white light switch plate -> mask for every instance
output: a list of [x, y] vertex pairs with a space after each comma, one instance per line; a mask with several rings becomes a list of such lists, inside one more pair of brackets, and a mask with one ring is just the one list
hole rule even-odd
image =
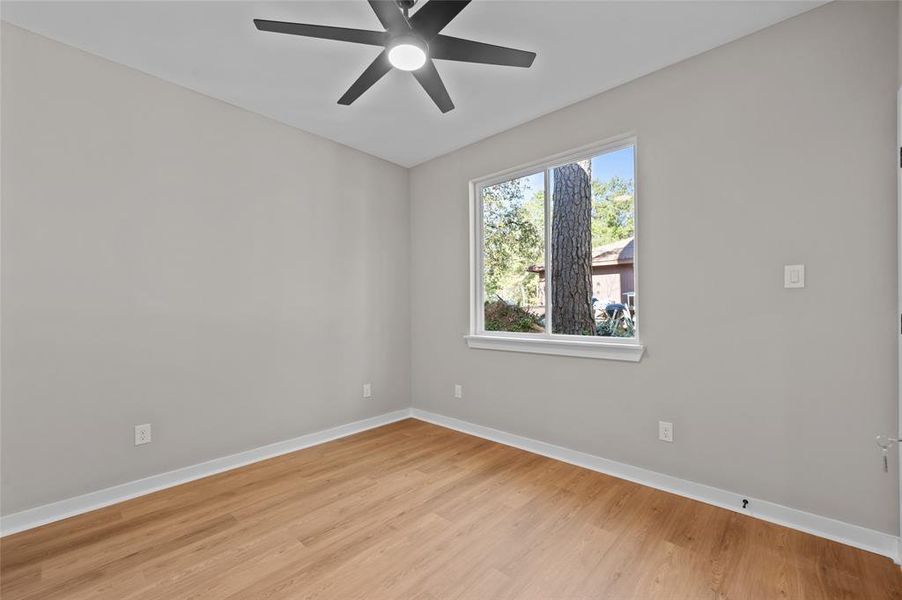
[[372, 391], [371, 384], [367, 383], [363, 385], [363, 398], [368, 398], [372, 397]]
[[805, 265], [800, 264], [798, 265], [784, 265], [784, 288], [805, 288]]

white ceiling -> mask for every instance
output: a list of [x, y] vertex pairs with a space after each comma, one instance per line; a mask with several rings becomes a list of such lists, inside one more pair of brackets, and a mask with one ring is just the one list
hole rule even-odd
[[335, 102], [380, 51], [375, 47], [260, 32], [253, 27], [253, 17], [379, 30], [379, 23], [365, 0], [320, 2], [215, 2], [207, 1], [1, 2], [0, 11], [4, 20], [92, 53], [405, 166], [411, 166], [499, 132], [818, 6], [817, 1], [733, 1], [687, 2], [528, 1], [474, 0], [443, 32], [451, 35], [538, 52], [533, 68], [527, 69], [435, 61], [457, 108], [443, 116], [408, 72], [392, 71], [351, 106], [340, 106]]

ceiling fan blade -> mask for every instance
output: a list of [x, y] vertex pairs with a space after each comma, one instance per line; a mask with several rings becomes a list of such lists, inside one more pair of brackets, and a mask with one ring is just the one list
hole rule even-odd
[[369, 0], [370, 5], [383, 27], [396, 33], [410, 31], [410, 25], [397, 4], [394, 0]]
[[339, 104], [346, 105], [350, 105], [389, 71], [391, 66], [387, 58], [387, 51], [384, 50], [367, 68], [338, 101]]
[[371, 45], [385, 45], [389, 39], [386, 32], [363, 30], [338, 27], [254, 19], [254, 23], [258, 30], [279, 33], [357, 43]]
[[476, 63], [522, 67], [531, 67], [537, 53], [447, 36], [439, 34], [429, 42], [429, 53], [431, 58]]
[[437, 34], [469, 4], [471, 0], [430, 0], [410, 17], [411, 25], [415, 31], [427, 39]]
[[427, 60], [424, 66], [419, 69], [411, 72], [413, 75], [443, 113], [445, 113], [453, 109], [454, 105], [450, 97], [432, 60]]

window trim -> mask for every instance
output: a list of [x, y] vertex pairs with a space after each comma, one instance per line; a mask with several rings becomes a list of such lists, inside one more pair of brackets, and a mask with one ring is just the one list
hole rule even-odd
[[[631, 147], [634, 149], [633, 173], [634, 193], [634, 286], [637, 310], [641, 297], [639, 290], [639, 240], [640, 236], [638, 175], [639, 149], [635, 134], [629, 133], [542, 158], [522, 165], [473, 179], [469, 182], [470, 242], [470, 319], [469, 334], [464, 336], [469, 348], [521, 352], [636, 362], [640, 361], [646, 347], [640, 341], [641, 332], [638, 327], [634, 338], [618, 338], [541, 333], [522, 333], [484, 330], [483, 290], [483, 225], [482, 188], [540, 172], [545, 173], [556, 167], [579, 160]], [[545, 264], [551, 265], [550, 229], [552, 225], [550, 202], [551, 195], [549, 177], [545, 176]], [[546, 307], [549, 303], [552, 282], [550, 275], [546, 280]], [[551, 315], [546, 313], [546, 319], [550, 326]]]

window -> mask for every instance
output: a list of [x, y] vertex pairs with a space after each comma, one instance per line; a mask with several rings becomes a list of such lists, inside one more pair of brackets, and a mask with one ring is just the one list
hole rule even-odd
[[636, 180], [636, 142], [631, 138], [587, 148], [472, 182], [472, 287], [471, 330], [467, 338], [469, 347], [638, 361], [644, 351], [638, 337], [640, 317], [637, 289]]

